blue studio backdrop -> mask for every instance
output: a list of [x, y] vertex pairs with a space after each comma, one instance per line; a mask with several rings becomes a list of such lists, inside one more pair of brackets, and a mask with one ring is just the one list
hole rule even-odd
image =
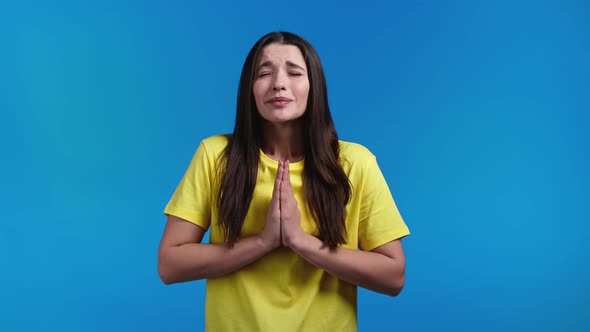
[[1, 126], [0, 331], [203, 331], [205, 281], [165, 286], [157, 275], [157, 248], [166, 220], [162, 212], [202, 138], [233, 130], [238, 81], [243, 61], [254, 42], [268, 31], [292, 31], [308, 39], [320, 54], [327, 77], [330, 105], [340, 138], [366, 145], [376, 156], [411, 235], [403, 240], [407, 261], [406, 285], [402, 293], [394, 298], [361, 289], [359, 293], [359, 327], [361, 331], [586, 331], [590, 328], [589, 215], [590, 8], [587, 1], [407, 1], [324, 2], [124, 1], [5, 1], [0, 4], [0, 102]]

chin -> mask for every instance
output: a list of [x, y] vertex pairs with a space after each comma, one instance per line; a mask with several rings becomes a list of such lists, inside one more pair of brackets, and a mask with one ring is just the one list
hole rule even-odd
[[266, 114], [262, 116], [267, 122], [275, 124], [279, 124], [291, 122], [297, 120], [301, 118], [303, 114], [278, 114], [274, 113], [276, 114]]

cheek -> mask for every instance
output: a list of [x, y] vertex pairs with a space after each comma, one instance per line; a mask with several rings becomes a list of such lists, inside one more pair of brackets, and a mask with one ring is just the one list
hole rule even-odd
[[260, 82], [255, 82], [252, 89], [256, 104], [259, 105], [259, 104], [264, 97], [264, 88]]
[[309, 93], [309, 84], [307, 83], [305, 83], [298, 86], [296, 91], [298, 99], [303, 100], [301, 101], [306, 101], [308, 97]]

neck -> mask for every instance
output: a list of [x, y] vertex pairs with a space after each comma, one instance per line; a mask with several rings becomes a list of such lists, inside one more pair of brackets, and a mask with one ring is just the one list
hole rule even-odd
[[292, 121], [288, 123], [276, 124], [266, 122], [263, 126], [262, 144], [261, 148], [265, 154], [275, 160], [294, 162], [302, 160], [304, 156], [303, 137], [303, 133], [301, 123], [300, 121]]

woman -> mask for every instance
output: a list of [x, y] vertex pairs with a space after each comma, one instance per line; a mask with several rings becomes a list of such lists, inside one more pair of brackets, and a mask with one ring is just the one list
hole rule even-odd
[[[400, 293], [404, 283], [405, 260], [400, 239], [409, 234], [373, 155], [365, 148], [357, 144], [339, 141], [329, 111], [325, 78], [319, 58], [310, 44], [299, 36], [284, 31], [263, 36], [250, 51], [244, 64], [240, 80], [236, 121], [233, 134], [212, 136], [201, 142], [184, 176], [164, 211], [168, 219], [159, 250], [158, 272], [165, 284], [207, 278], [206, 329], [210, 331], [353, 331], [357, 330], [356, 307], [357, 285], [394, 296]], [[210, 244], [201, 244], [202, 237], [210, 226]]]

